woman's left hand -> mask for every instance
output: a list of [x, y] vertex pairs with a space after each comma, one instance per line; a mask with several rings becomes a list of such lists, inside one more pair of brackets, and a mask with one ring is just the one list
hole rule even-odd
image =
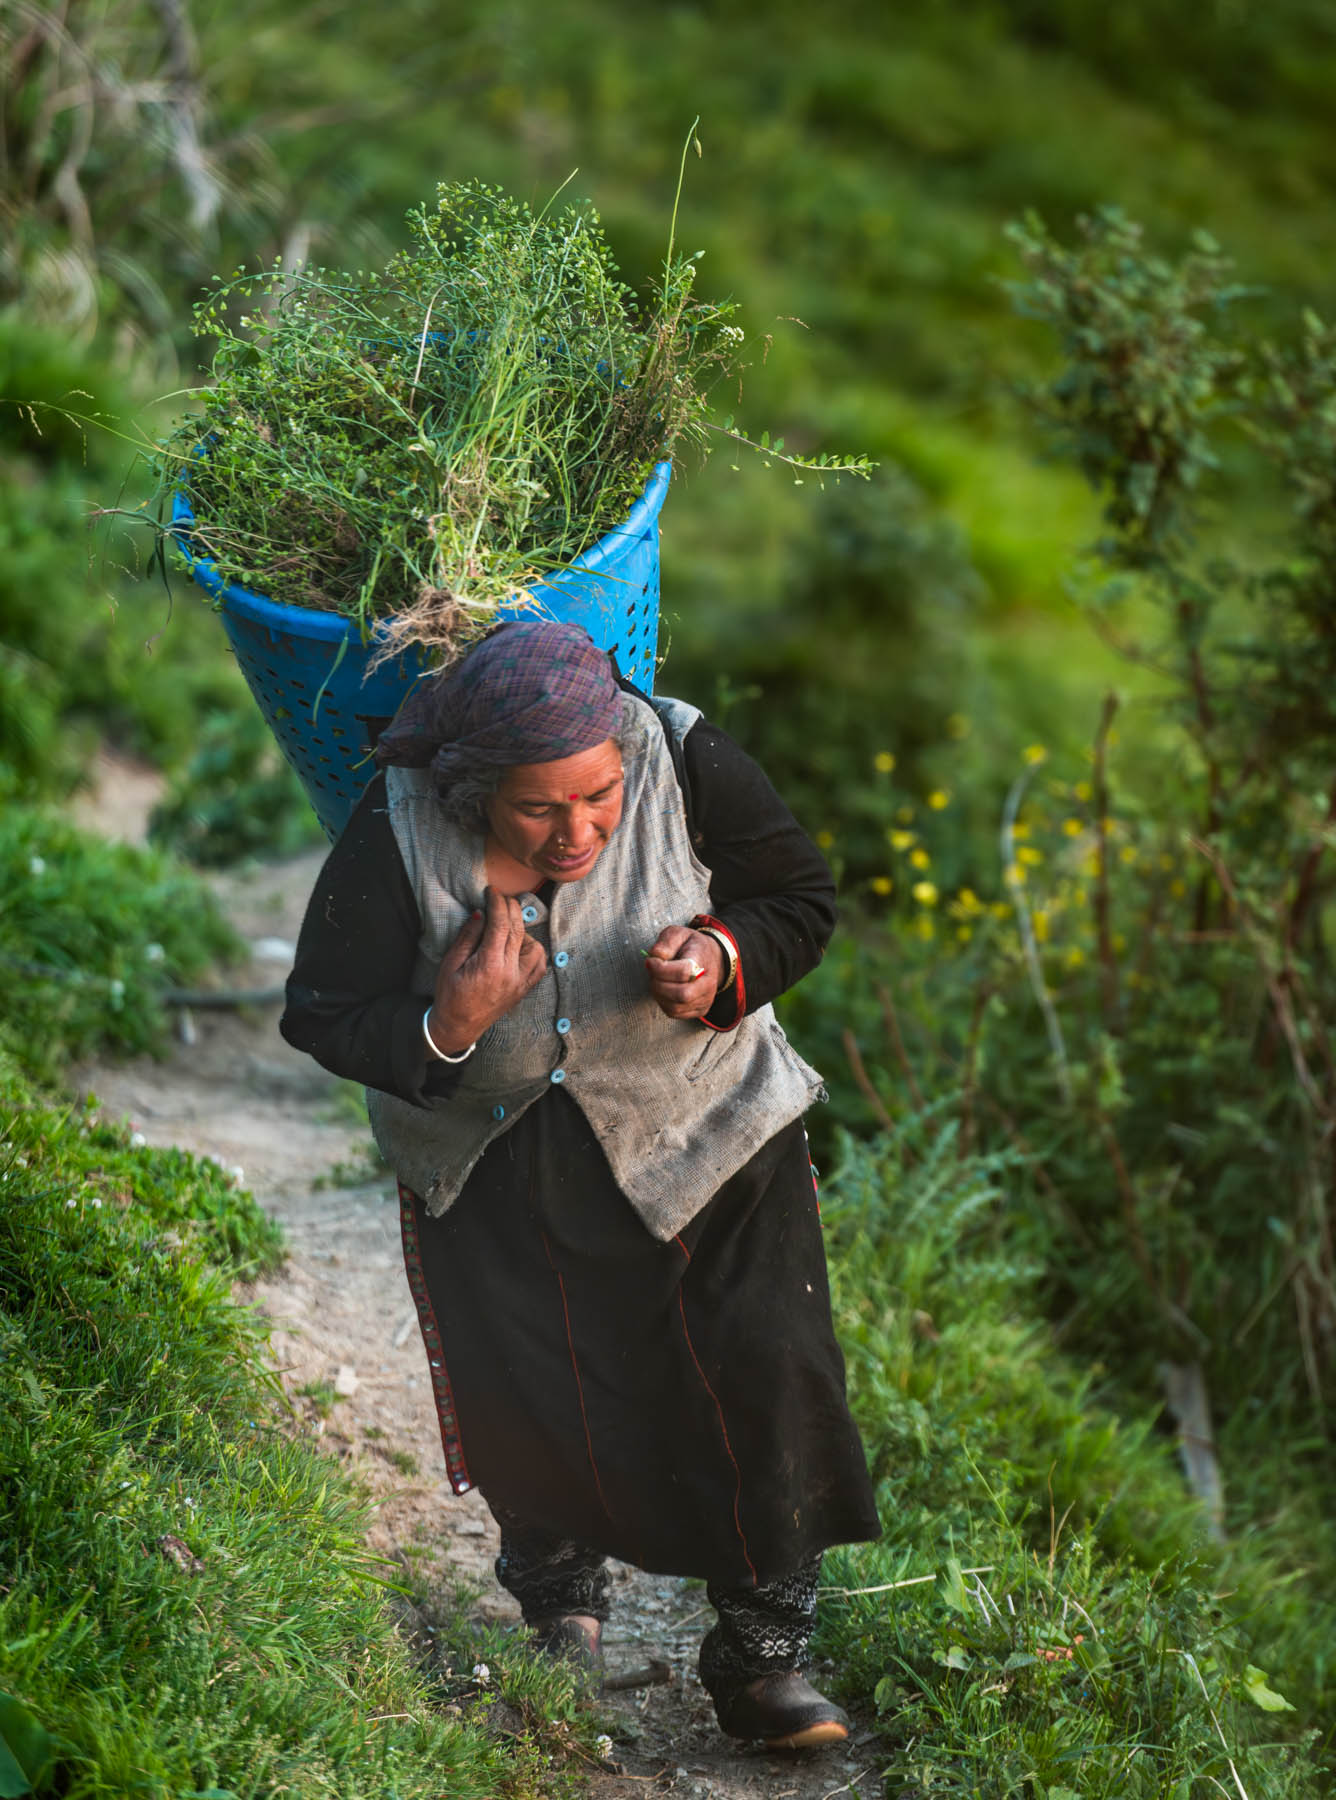
[[714, 939], [684, 926], [668, 926], [661, 932], [646, 956], [646, 972], [652, 997], [667, 1017], [684, 1020], [704, 1017], [712, 1005], [725, 972], [725, 960], [721, 948]]

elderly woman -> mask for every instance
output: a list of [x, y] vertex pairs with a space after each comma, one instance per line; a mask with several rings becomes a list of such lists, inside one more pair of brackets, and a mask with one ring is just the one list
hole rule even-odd
[[426, 1346], [452, 1489], [480, 1488], [502, 1531], [497, 1574], [546, 1648], [595, 1665], [608, 1604], [604, 1557], [705, 1580], [719, 1620], [703, 1641], [699, 1670], [725, 1733], [796, 1748], [843, 1740], [845, 1716], [801, 1677], [823, 1549], [878, 1533], [862, 1448], [846, 1407], [802, 1112], [822, 1094], [819, 1078], [790, 1047], [768, 1003], [818, 962], [835, 920], [830, 872], [756, 765], [689, 705], [639, 696], [579, 629], [526, 621], [500, 627], [446, 672], [421, 683], [376, 747], [380, 769], [320, 875], [304, 923], [281, 1030], [330, 1070], [365, 1083], [376, 1142], [399, 1178], [405, 1262]]

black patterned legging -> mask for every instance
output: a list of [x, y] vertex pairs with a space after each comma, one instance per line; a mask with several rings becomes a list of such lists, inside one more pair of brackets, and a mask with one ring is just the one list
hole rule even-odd
[[[760, 1675], [794, 1669], [802, 1665], [814, 1624], [821, 1559], [819, 1555], [790, 1574], [763, 1586], [730, 1588], [708, 1583], [707, 1595], [719, 1618], [702, 1643], [699, 1660], [700, 1680], [716, 1701], [723, 1703]], [[609, 1617], [608, 1578], [602, 1553], [534, 1527], [488, 1501], [501, 1531], [501, 1549], [495, 1565], [498, 1582], [518, 1600], [526, 1624], [537, 1625], [556, 1615], [578, 1613], [603, 1621]]]

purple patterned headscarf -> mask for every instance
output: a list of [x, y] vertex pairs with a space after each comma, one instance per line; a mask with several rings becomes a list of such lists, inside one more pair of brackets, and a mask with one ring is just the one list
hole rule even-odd
[[580, 627], [548, 621], [521, 621], [499, 627], [448, 670], [417, 683], [390, 726], [381, 733], [375, 751], [376, 764], [432, 769], [439, 788], [469, 769], [554, 761], [594, 747], [612, 737], [619, 722], [621, 695], [609, 658]]

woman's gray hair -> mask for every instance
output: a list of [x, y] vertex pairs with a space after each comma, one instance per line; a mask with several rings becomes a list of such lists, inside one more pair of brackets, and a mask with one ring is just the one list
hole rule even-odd
[[[452, 779], [448, 788], [437, 791], [440, 804], [446, 816], [466, 829], [485, 834], [488, 828], [488, 805], [508, 771], [506, 767], [481, 762], [477, 767], [467, 767]], [[611, 738], [626, 765], [642, 755], [646, 739], [648, 722], [643, 704], [627, 694], [621, 696], [621, 716]]]

